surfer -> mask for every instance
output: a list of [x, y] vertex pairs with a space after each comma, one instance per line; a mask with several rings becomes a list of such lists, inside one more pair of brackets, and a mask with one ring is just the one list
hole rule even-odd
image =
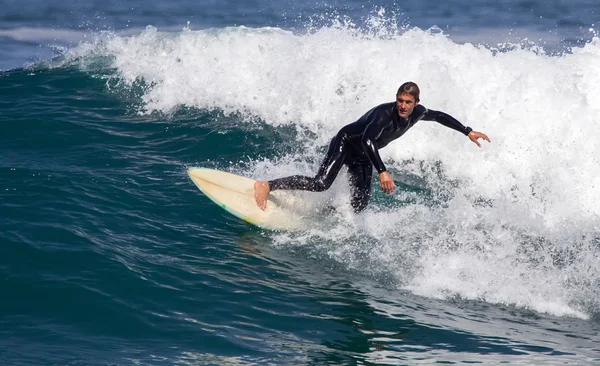
[[344, 164], [348, 169], [351, 188], [351, 204], [355, 212], [360, 212], [368, 205], [371, 192], [371, 182], [373, 167], [378, 171], [381, 189], [388, 194], [394, 193], [395, 185], [377, 151], [404, 134], [420, 120], [431, 120], [462, 133], [481, 148], [480, 138], [490, 142], [488, 136], [464, 126], [456, 119], [445, 113], [428, 109], [419, 104], [420, 89], [415, 82], [406, 82], [399, 87], [395, 102], [382, 104], [370, 110], [356, 121], [343, 127], [331, 141], [326, 155], [315, 177], [297, 175], [266, 181], [257, 181], [254, 186], [254, 196], [257, 204], [262, 210], [266, 209], [268, 193], [275, 190], [302, 190], [318, 192], [328, 190]]

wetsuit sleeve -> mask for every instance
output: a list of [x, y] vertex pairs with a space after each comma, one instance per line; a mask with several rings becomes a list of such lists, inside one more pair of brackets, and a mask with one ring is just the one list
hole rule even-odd
[[443, 112], [428, 109], [425, 113], [422, 119], [425, 120], [435, 121], [445, 126], [467, 135], [472, 131], [472, 129], [463, 125], [457, 120], [453, 117]]
[[373, 116], [371, 123], [369, 123], [362, 137], [361, 142], [363, 148], [376, 170], [380, 173], [387, 171], [387, 170], [379, 154], [377, 144], [376, 146], [376, 141], [379, 137], [383, 131], [384, 127], [385, 126], [381, 126], [380, 120], [379, 116]]

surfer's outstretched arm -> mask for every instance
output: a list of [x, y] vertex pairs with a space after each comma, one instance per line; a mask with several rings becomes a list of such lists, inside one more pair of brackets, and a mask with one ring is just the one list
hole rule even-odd
[[465, 126], [453, 117], [443, 112], [428, 109], [424, 116], [423, 115], [423, 120], [430, 120], [435, 121], [445, 126], [467, 135], [471, 141], [475, 143], [479, 148], [481, 145], [477, 139], [483, 139], [489, 142], [492, 142], [487, 135], [481, 132], [475, 131], [470, 128]]

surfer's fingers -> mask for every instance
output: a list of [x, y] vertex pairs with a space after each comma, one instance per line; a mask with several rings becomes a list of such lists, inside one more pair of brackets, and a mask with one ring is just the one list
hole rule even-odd
[[388, 194], [392, 193], [395, 187], [393, 182], [381, 182], [381, 186], [383, 191]]
[[481, 138], [487, 141], [489, 142], [487, 143], [491, 143], [491, 141], [489, 137], [485, 134], [480, 132], [478, 132], [476, 136], [477, 139]]

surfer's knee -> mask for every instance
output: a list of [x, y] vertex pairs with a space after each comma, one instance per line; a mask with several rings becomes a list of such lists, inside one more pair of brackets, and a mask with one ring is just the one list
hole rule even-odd
[[332, 183], [332, 182], [324, 178], [320, 177], [321, 178], [316, 178], [314, 181], [314, 185], [313, 187], [315, 192], [321, 192], [325, 191], [331, 187]]

